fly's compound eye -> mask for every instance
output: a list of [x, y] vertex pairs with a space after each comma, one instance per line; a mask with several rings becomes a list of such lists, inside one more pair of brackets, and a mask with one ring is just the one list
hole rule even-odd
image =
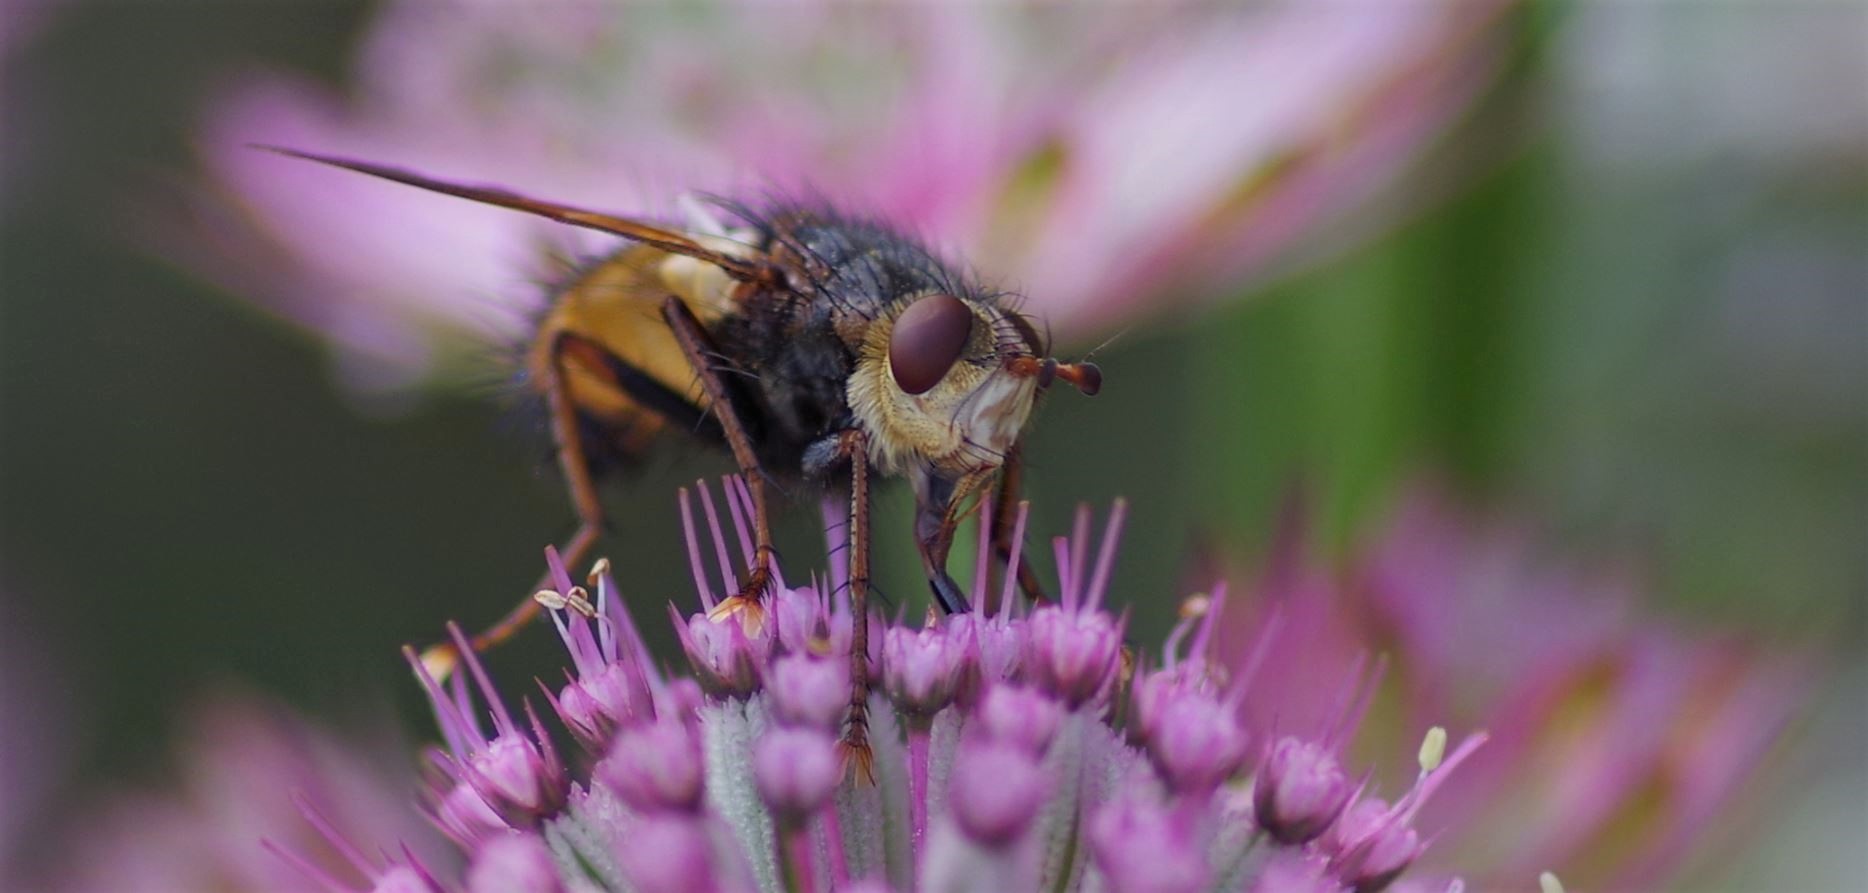
[[935, 294], [916, 299], [896, 320], [890, 337], [889, 358], [891, 375], [902, 391], [910, 395], [924, 394], [941, 381], [962, 355], [971, 336], [974, 314], [965, 302], [949, 294]]

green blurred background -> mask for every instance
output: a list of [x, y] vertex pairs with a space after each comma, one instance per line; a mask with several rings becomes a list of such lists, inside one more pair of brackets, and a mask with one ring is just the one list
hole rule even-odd
[[[1532, 18], [1514, 74], [1428, 162], [1421, 179], [1459, 185], [1385, 236], [1199, 317], [1137, 327], [1098, 356], [1110, 381], [1102, 397], [1049, 401], [1029, 446], [1036, 531], [1061, 531], [1075, 502], [1130, 497], [1134, 514], [1117, 579], [1148, 639], [1167, 621], [1197, 544], [1219, 542], [1248, 555], [1262, 546], [1279, 501], [1298, 481], [1322, 505], [1318, 525], [1336, 549], [1351, 546], [1404, 484], [1433, 473], [1473, 497], [1535, 516], [1562, 550], [1640, 561], [1655, 581], [1656, 608], [1693, 622], [1739, 620], [1811, 647], [1861, 648], [1868, 535], [1868, 300], [1864, 62], [1818, 64], [1743, 36], [1767, 14], [1759, 6], [1659, 4], [1665, 26], [1645, 69], [1595, 69], [1575, 42], [1620, 39], [1613, 7], [1552, 8]], [[416, 713], [396, 647], [433, 638], [445, 618], [491, 619], [532, 581], [542, 543], [567, 533], [569, 513], [543, 444], [503, 423], [500, 406], [473, 393], [442, 394], [403, 417], [373, 418], [345, 404], [318, 344], [142, 249], [132, 219], [192, 170], [190, 135], [213, 85], [250, 66], [286, 68], [335, 82], [370, 9], [355, 3], [72, 4], [51, 7], [41, 34], [6, 57], [4, 147], [9, 176], [0, 231], [0, 410], [0, 575], [9, 641], [32, 647], [31, 679], [50, 690], [75, 744], [60, 760], [68, 779], [121, 778], [156, 768], [176, 709], [215, 685], [260, 689], [329, 716], [389, 698]], [[667, 460], [612, 490], [618, 533], [606, 547], [645, 602], [687, 597], [686, 569], [665, 559], [678, 540], [673, 488], [725, 463]], [[1772, 4], [1773, 24], [1802, 34], [1868, 26], [1861, 4]], [[1723, 84], [1755, 87], [1673, 125], [1651, 119]], [[495, 659], [528, 676], [555, 644], [540, 634]], [[915, 606], [923, 596], [912, 567], [893, 555], [882, 587]], [[812, 511], [798, 511], [782, 542], [788, 555], [813, 555]], [[904, 493], [893, 493], [882, 531], [906, 528]]]

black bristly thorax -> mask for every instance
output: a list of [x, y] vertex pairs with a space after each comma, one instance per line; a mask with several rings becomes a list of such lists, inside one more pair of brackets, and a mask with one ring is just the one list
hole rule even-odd
[[940, 290], [974, 302], [995, 300], [915, 240], [890, 227], [829, 212], [789, 208], [763, 214], [736, 209], [761, 232], [762, 247], [787, 274], [787, 286], [749, 294], [737, 313], [722, 320], [714, 334], [756, 427], [762, 461], [775, 473], [796, 474], [802, 467], [806, 448], [855, 424], [844, 389], [856, 366], [862, 333], [870, 323], [917, 296]]

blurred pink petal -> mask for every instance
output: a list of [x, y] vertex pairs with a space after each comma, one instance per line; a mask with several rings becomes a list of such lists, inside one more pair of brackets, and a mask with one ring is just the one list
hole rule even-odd
[[293, 851], [341, 879], [359, 883], [338, 852], [310, 824], [292, 799], [300, 795], [353, 841], [407, 843], [426, 860], [452, 863], [436, 845], [438, 836], [419, 815], [404, 749], [386, 736], [382, 741], [340, 740], [273, 707], [243, 698], [223, 698], [205, 703], [184, 719], [177, 779], [173, 791], [120, 794], [100, 803], [79, 834], [69, 836], [76, 850], [66, 854], [67, 874], [58, 880], [56, 889], [165, 893], [182, 890], [324, 891], [321, 885], [261, 845], [265, 842]]

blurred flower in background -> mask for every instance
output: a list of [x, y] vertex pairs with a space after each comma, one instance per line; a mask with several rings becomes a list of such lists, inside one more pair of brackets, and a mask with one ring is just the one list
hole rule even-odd
[[1251, 599], [1232, 615], [1225, 638], [1235, 650], [1268, 627], [1277, 631], [1261, 671], [1266, 696], [1246, 702], [1249, 729], [1315, 729], [1330, 721], [1315, 710], [1318, 696], [1343, 682], [1333, 667], [1375, 652], [1386, 657], [1389, 684], [1372, 713], [1363, 739], [1393, 746], [1440, 724], [1491, 730], [1491, 742], [1423, 810], [1423, 824], [1448, 830], [1432, 862], [1459, 868], [1482, 889], [1512, 889], [1540, 870], [1553, 869], [1576, 890], [1649, 890], [1677, 884], [1691, 857], [1706, 859], [1721, 834], [1755, 833], [1757, 812], [1732, 808], [1757, 768], [1810, 698], [1816, 667], [1728, 630], [1692, 632], [1643, 615], [1640, 579], [1628, 568], [1579, 566], [1553, 555], [1520, 521], [1482, 516], [1460, 508], [1437, 488], [1421, 485], [1400, 502], [1387, 526], [1337, 572], [1324, 571], [1307, 540], [1305, 514], [1294, 500]]
[[369, 734], [338, 736], [254, 696], [223, 694], [205, 699], [178, 719], [174, 782], [167, 788], [133, 792], [98, 792], [79, 829], [59, 838], [55, 876], [18, 888], [127, 893], [178, 893], [182, 891], [322, 891], [323, 887], [266, 846], [289, 847], [312, 863], [341, 871], [342, 857], [306, 818], [307, 806], [326, 821], [359, 839], [384, 841], [444, 868], [453, 863], [416, 804], [420, 783], [410, 775], [414, 763], [406, 744], [382, 730], [392, 725], [377, 720]]
[[373, 160], [597, 208], [669, 217], [679, 193], [818, 194], [909, 227], [1024, 293], [1060, 336], [1083, 337], [1182, 301], [1230, 295], [1351, 215], [1366, 232], [1374, 199], [1458, 117], [1493, 75], [1510, 22], [1506, 0], [1355, 5], [1300, 1], [1232, 7], [924, 5], [857, 9], [826, 3], [776, 7], [558, 4], [441, 6], [417, 0], [387, 6], [360, 49], [347, 97], [283, 75], [254, 75], [217, 101], [199, 137], [213, 192], [185, 241], [164, 243], [234, 291], [332, 336], [349, 358], [339, 375], [359, 388], [393, 390], [427, 375], [461, 332], [480, 342], [513, 340], [538, 304], [544, 244], [594, 250], [599, 244], [527, 219], [251, 151], [256, 141]]
[[26, 835], [35, 824], [60, 775], [67, 770], [70, 756], [63, 743], [70, 736], [71, 714], [78, 712], [62, 664], [52, 658], [54, 638], [46, 635], [41, 621], [26, 606], [16, 587], [0, 585], [0, 719], [0, 803], [0, 887], [26, 860]]

